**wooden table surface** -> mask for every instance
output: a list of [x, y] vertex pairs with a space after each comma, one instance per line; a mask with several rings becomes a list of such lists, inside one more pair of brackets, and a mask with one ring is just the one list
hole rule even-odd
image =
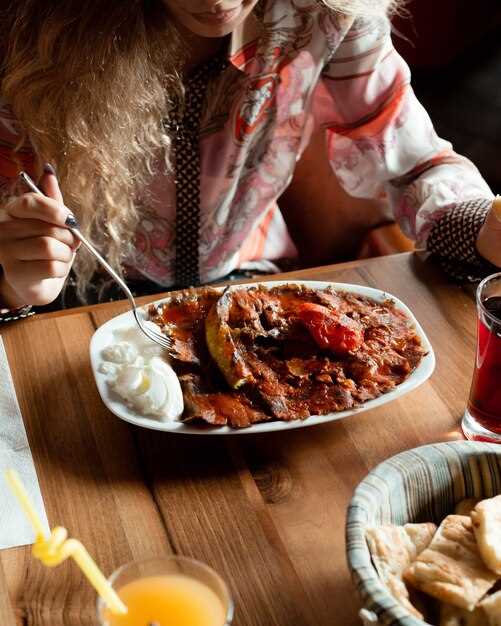
[[[449, 284], [433, 265], [415, 254], [405, 254], [287, 274], [288, 278], [318, 279], [363, 284], [386, 290], [403, 300], [413, 311], [436, 349], [437, 367], [431, 379], [415, 391], [379, 409], [325, 425], [279, 433], [233, 437], [198, 437], [157, 432], [132, 426], [110, 414], [99, 399], [89, 360], [89, 341], [96, 328], [128, 307], [122, 302], [42, 315], [0, 327], [51, 526], [61, 524], [82, 540], [107, 575], [122, 564], [139, 558], [172, 553], [193, 556], [215, 567], [229, 583], [236, 605], [235, 626], [356, 626], [359, 604], [345, 561], [344, 527], [347, 505], [355, 486], [375, 464], [400, 451], [430, 442], [462, 438], [459, 427], [472, 373], [475, 339], [475, 310], [472, 290]], [[33, 559], [28, 547], [0, 551], [0, 626], [67, 626], [96, 624], [94, 593], [72, 562], [49, 571]]]

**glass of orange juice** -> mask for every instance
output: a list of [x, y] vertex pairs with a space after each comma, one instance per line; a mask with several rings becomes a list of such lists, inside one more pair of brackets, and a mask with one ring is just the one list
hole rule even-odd
[[113, 615], [106, 607], [100, 597], [97, 603], [98, 616], [101, 626], [230, 626], [233, 615], [233, 604], [227, 585], [217, 573], [205, 564], [187, 557], [169, 556], [136, 561], [120, 567], [109, 579], [114, 589], [128, 608], [127, 615]]

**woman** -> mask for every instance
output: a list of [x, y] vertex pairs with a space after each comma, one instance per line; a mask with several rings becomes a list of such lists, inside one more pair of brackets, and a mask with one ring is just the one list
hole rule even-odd
[[[315, 125], [327, 128], [329, 160], [343, 187], [354, 197], [376, 197], [385, 192], [404, 231], [416, 239], [417, 244], [475, 272], [501, 263], [501, 216], [492, 205], [492, 194], [474, 166], [435, 135], [431, 122], [409, 87], [409, 70], [392, 46], [388, 15], [396, 6], [389, 0], [100, 0], [47, 3], [43, 0], [11, 0], [0, 15], [4, 42], [0, 110], [0, 179], [3, 195], [3, 218], [0, 224], [0, 297], [5, 319], [15, 317], [17, 307], [48, 304], [58, 296], [73, 266], [79, 292], [84, 295], [97, 269], [88, 253], [76, 253], [76, 241], [64, 226], [72, 210], [84, 231], [131, 281], [152, 280], [160, 289], [212, 281], [240, 267], [272, 268], [272, 261], [295, 253], [275, 201], [289, 182], [296, 163]], [[26, 193], [15, 185], [20, 167], [38, 176], [47, 198]]]

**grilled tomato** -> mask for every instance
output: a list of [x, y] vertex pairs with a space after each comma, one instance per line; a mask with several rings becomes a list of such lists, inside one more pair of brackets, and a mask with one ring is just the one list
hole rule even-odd
[[356, 351], [362, 344], [364, 340], [363, 328], [360, 323], [344, 314], [315, 303], [302, 303], [297, 312], [298, 317], [307, 329], [319, 347], [323, 349], [327, 349], [339, 354], [345, 354]]

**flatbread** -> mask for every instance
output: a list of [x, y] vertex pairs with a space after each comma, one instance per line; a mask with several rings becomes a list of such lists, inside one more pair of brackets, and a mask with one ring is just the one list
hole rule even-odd
[[445, 603], [441, 603], [440, 608], [440, 626], [486, 626], [486, 616], [482, 608], [477, 608], [471, 612]]
[[485, 500], [478, 503], [470, 514], [476, 539], [481, 556], [484, 562], [490, 570], [501, 576], [501, 495]]
[[423, 524], [407, 524], [403, 526], [388, 525], [371, 528], [366, 531], [366, 537], [375, 568], [391, 594], [399, 602], [411, 613], [420, 619], [424, 616], [410, 603], [408, 591], [402, 579], [402, 573], [416, 557], [430, 542], [436, 529], [435, 524], [429, 523]]
[[484, 626], [501, 626], [501, 591], [500, 591], [488, 596], [478, 605], [484, 612], [487, 617], [487, 623], [484, 622]]
[[409, 523], [402, 526], [414, 546], [415, 550], [410, 549], [409, 554], [412, 562], [422, 551], [428, 547], [438, 527], [433, 523]]
[[470, 515], [471, 512], [477, 504], [479, 500], [475, 498], [467, 498], [458, 502], [454, 510], [454, 514], [459, 515]]
[[403, 573], [404, 580], [420, 590], [442, 601], [472, 612], [477, 603], [496, 582], [497, 576], [486, 567], [480, 556], [470, 518], [466, 516], [449, 515], [442, 522], [429, 545]]

